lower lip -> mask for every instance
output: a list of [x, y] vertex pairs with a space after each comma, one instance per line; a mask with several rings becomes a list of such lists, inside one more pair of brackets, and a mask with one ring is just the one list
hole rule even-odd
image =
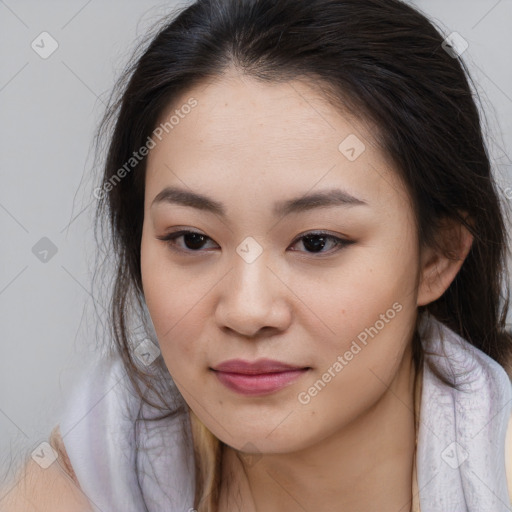
[[215, 371], [216, 376], [225, 386], [234, 391], [246, 395], [262, 395], [271, 393], [281, 389], [290, 384], [302, 375], [308, 371], [308, 369], [299, 369], [280, 372], [254, 375]]

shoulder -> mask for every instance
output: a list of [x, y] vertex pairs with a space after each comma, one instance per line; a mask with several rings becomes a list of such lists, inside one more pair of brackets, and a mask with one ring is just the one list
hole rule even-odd
[[[188, 510], [193, 507], [194, 493], [194, 461], [187, 408], [177, 408], [174, 414], [165, 416], [157, 421], [140, 421], [140, 418], [153, 419], [153, 415], [160, 417], [160, 412], [147, 407], [133, 388], [121, 361], [117, 358], [106, 358], [88, 366], [84, 372], [85, 378], [79, 377], [73, 391], [68, 394], [68, 399], [58, 425], [51, 432], [49, 443], [58, 455], [58, 459], [46, 470], [42, 470], [33, 462], [26, 469], [27, 477], [20, 479], [23, 490], [17, 490], [5, 512], [42, 512], [46, 510], [54, 512], [90, 512], [98, 510], [120, 510], [131, 512], [145, 509], [147, 496], [158, 506], [157, 510]], [[25, 505], [32, 502], [37, 503], [37, 508]], [[57, 496], [61, 501], [57, 506], [53, 501]], [[49, 503], [41, 508], [40, 503]]]
[[14, 479], [0, 492], [0, 498], [5, 495], [0, 504], [1, 512], [91, 512], [90, 480], [95, 478], [99, 481], [109, 475], [108, 464], [111, 460], [110, 455], [125, 440], [119, 431], [108, 433], [106, 427], [110, 424], [126, 426], [129, 422], [132, 403], [132, 397], [128, 390], [127, 380], [121, 362], [113, 356], [89, 361], [80, 372], [74, 386], [68, 393], [65, 409], [60, 422], [51, 432], [47, 441], [56, 453], [57, 459], [44, 470], [28, 454]]
[[30, 457], [11, 484], [12, 488], [4, 490], [6, 494], [2, 501], [2, 512], [92, 512], [93, 508], [78, 484], [63, 445], [58, 426], [52, 432], [48, 442], [57, 453], [57, 458], [48, 468], [43, 468]]

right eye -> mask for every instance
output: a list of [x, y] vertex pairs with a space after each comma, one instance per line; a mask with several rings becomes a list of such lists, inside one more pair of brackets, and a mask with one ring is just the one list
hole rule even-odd
[[[211, 240], [210, 237], [198, 232], [187, 230], [181, 230], [179, 231], [170, 233], [161, 237], [156, 237], [160, 240], [165, 241], [171, 250], [182, 253], [193, 252], [200, 252], [206, 240]], [[183, 243], [185, 244], [185, 248], [179, 246], [176, 241], [181, 238], [183, 238]]]

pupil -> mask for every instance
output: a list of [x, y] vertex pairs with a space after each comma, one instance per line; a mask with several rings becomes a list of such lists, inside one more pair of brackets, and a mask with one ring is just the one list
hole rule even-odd
[[[200, 234], [196, 233], [191, 233], [184, 235], [184, 237], [185, 243], [188, 249], [197, 249], [201, 248], [202, 243], [204, 243], [204, 236]], [[187, 242], [189, 242], [192, 237], [192, 241], [191, 244]]]
[[[304, 245], [308, 250], [308, 245], [313, 247], [313, 249], [318, 249], [322, 250], [325, 245], [325, 237], [318, 235], [311, 235], [304, 238]], [[315, 240], [320, 241], [320, 245], [319, 243], [311, 243], [312, 240]]]

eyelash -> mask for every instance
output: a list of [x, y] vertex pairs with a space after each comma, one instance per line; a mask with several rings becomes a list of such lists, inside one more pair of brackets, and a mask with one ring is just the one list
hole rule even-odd
[[[317, 253], [311, 252], [307, 254], [320, 255], [331, 255], [354, 243], [354, 241], [338, 237], [325, 232], [318, 232], [309, 232], [301, 236], [294, 240], [293, 245], [302, 240], [308, 238], [325, 238], [334, 241], [336, 245], [334, 250], [326, 252], [321, 252]], [[211, 240], [211, 238], [199, 232], [188, 230], [181, 230], [156, 238], [165, 242], [172, 251], [180, 253], [193, 254], [203, 252], [201, 249], [195, 250], [179, 248], [176, 244], [175, 240], [189, 234], [195, 234], [200, 236], [207, 240]]]

